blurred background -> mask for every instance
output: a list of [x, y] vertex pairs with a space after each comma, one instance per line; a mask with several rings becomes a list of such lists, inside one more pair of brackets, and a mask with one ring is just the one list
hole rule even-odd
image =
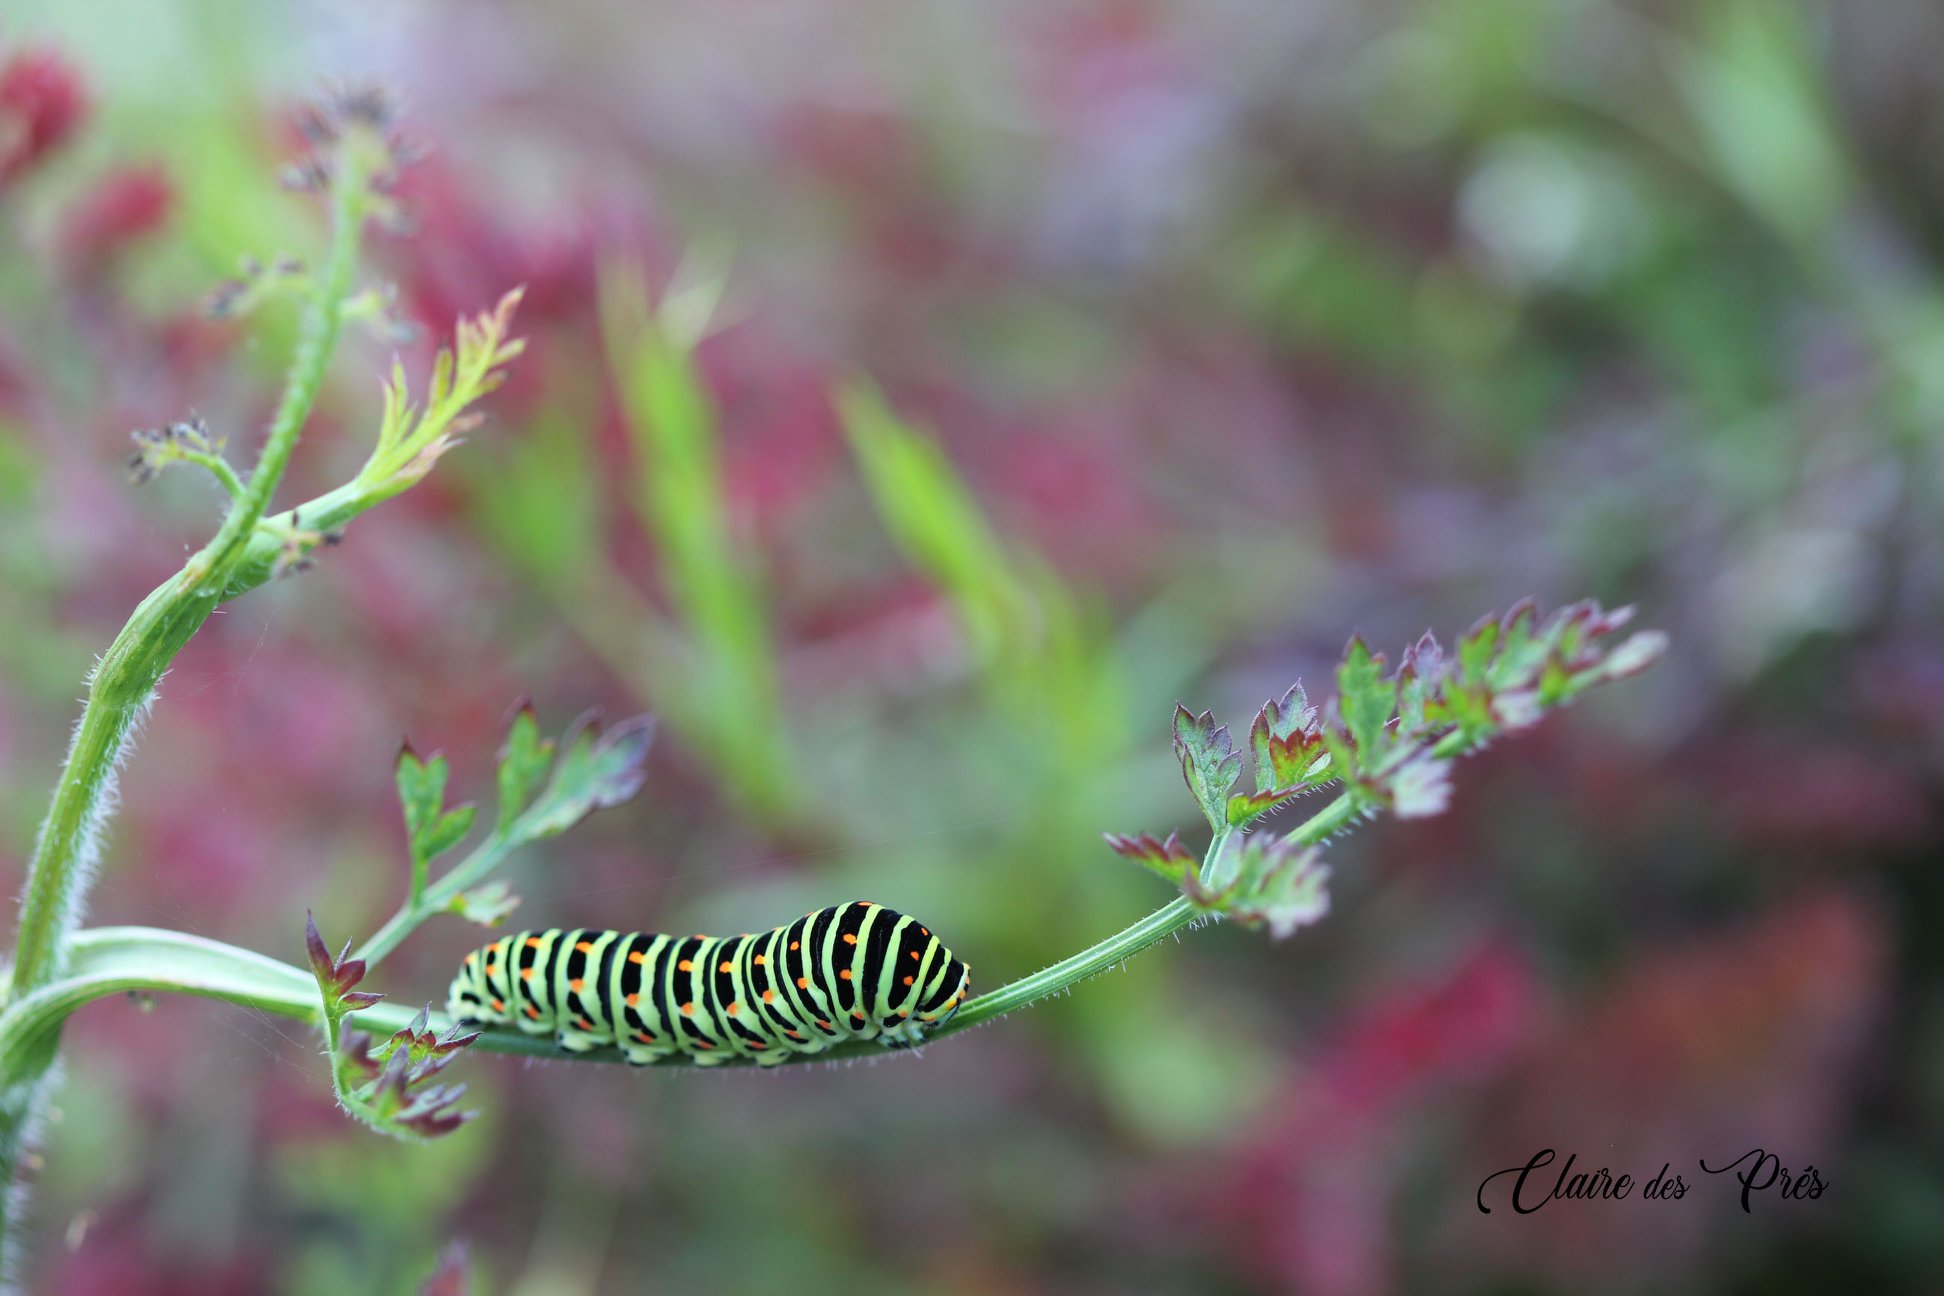
[[[1446, 636], [1525, 595], [1636, 604], [1674, 643], [1658, 667], [1462, 765], [1444, 817], [1372, 824], [1333, 845], [1334, 913], [1287, 944], [1217, 927], [916, 1060], [718, 1076], [465, 1057], [480, 1121], [428, 1150], [378, 1141], [337, 1114], [310, 1034], [218, 1003], [102, 1001], [77, 1016], [39, 1201], [33, 1289], [67, 1293], [406, 1293], [464, 1239], [482, 1292], [1294, 1293], [1944, 1290], [1944, 628], [1936, 522], [1943, 492], [1944, 16], [1929, 3], [1255, 0], [669, 5], [25, 3], [0, 20], [0, 872], [16, 888], [93, 653], [216, 522], [218, 492], [186, 471], [127, 485], [128, 431], [199, 412], [253, 458], [295, 330], [288, 308], [212, 324], [196, 304], [245, 257], [319, 249], [320, 213], [274, 180], [297, 146], [292, 113], [323, 77], [376, 78], [399, 91], [428, 154], [400, 187], [412, 233], [375, 236], [371, 264], [425, 339], [404, 349], [415, 386], [451, 321], [524, 282], [526, 355], [468, 445], [302, 574], [230, 604], [178, 660], [131, 765], [91, 919], [182, 928], [299, 961], [305, 908], [336, 938], [370, 932], [402, 896], [405, 864], [389, 766], [400, 738], [452, 755], [456, 796], [487, 798], [502, 717], [529, 693], [553, 732], [587, 705], [664, 717], [647, 791], [517, 865], [518, 923], [742, 931], [855, 896], [923, 914], [993, 987], [1097, 940], [1167, 899], [1160, 884], [1105, 851], [1099, 833], [1198, 826], [1168, 743], [1177, 698], [1236, 724], [1299, 677], [1318, 694], [1351, 631], [1394, 653], [1428, 626]], [[348, 340], [281, 498], [288, 504], [349, 477], [369, 448], [389, 342]], [[1688, 1196], [1477, 1213], [1478, 1181], [1546, 1147], [1644, 1179], [1670, 1161]], [[370, 988], [433, 1000], [480, 931], [452, 919], [421, 930]], [[1760, 1145], [1832, 1184], [1821, 1200], [1787, 1203], [1694, 1172]], [[652, 357], [603, 334], [600, 285], [668, 303]], [[644, 372], [694, 379], [707, 400], [683, 417], [645, 417]]]

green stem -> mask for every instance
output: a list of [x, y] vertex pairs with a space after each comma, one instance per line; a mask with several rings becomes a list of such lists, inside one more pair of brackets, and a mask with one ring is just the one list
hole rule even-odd
[[[309, 972], [242, 949], [172, 931], [129, 927], [81, 930], [74, 937], [72, 966], [67, 977], [16, 1000], [0, 1016], [0, 1073], [44, 1050], [66, 1016], [88, 1001], [129, 991], [169, 991], [211, 997], [322, 1026], [317, 984]], [[934, 1040], [975, 1027], [1107, 971], [1163, 939], [1209, 917], [1179, 897], [1112, 936], [1041, 971], [977, 997], [930, 1037]], [[453, 895], [494, 868], [504, 850], [490, 840], [444, 878], [427, 888], [427, 897]], [[550, 1036], [531, 1036], [512, 1031], [486, 1031], [474, 1046], [483, 1051], [554, 1059], [561, 1056]], [[1318, 843], [1349, 825], [1357, 813], [1354, 799], [1345, 793], [1292, 832], [1303, 843]], [[355, 1013], [357, 1027], [382, 1037], [405, 1027], [417, 1013], [408, 1001], [379, 1004]], [[417, 924], [406, 907], [376, 934], [357, 957], [383, 956]], [[821, 1053], [791, 1055], [791, 1064], [884, 1054], [874, 1041], [855, 1041]], [[1236, 830], [1218, 831], [1205, 856], [1205, 869]], [[580, 1060], [621, 1061], [618, 1051], [595, 1051]], [[433, 1030], [444, 1030], [450, 1020], [436, 1011], [429, 1020]], [[691, 1059], [678, 1055], [660, 1065], [688, 1065]]]
[[227, 514], [216, 536], [141, 604], [107, 650], [90, 680], [88, 699], [30, 861], [15, 950], [11, 995], [26, 994], [59, 974], [66, 939], [77, 926], [95, 848], [111, 802], [116, 770], [125, 748], [164, 671], [221, 600], [240, 592], [233, 583], [314, 401], [340, 333], [338, 301], [347, 290], [355, 264], [366, 182], [354, 149], [346, 149], [344, 169], [334, 190], [334, 232], [326, 271], [313, 297], [305, 329], [263, 450], [246, 488]]
[[458, 895], [493, 872], [520, 843], [509, 835], [496, 833], [482, 843], [463, 860], [435, 882], [423, 883], [416, 879], [409, 898], [353, 956], [373, 968], [425, 920], [448, 909]]

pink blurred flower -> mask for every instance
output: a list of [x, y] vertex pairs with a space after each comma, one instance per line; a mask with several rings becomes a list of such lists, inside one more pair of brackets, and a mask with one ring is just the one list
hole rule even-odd
[[155, 167], [128, 167], [115, 170], [95, 184], [65, 215], [60, 240], [61, 254], [69, 265], [83, 273], [99, 269], [130, 243], [158, 230], [166, 222], [174, 202], [174, 189], [165, 173]]
[[24, 50], [17, 53], [0, 69], [0, 189], [10, 185], [60, 146], [79, 125], [88, 111], [85, 92], [78, 72], [60, 55], [50, 50]]

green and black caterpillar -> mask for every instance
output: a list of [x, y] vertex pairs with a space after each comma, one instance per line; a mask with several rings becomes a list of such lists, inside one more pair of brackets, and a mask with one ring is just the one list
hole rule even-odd
[[852, 1039], [877, 1038], [890, 1047], [909, 1047], [952, 1016], [969, 994], [969, 968], [917, 920], [872, 902], [854, 902], [818, 910], [768, 933], [718, 937], [573, 929], [520, 932], [468, 954], [449, 991], [449, 1012], [457, 1019], [480, 1024], [510, 1024], [531, 1035], [553, 1033], [560, 1048], [575, 1054], [613, 1046], [632, 1064], [648, 1065], [682, 1053], [705, 1067], [744, 1057], [773, 1066], [794, 1053], [816, 1053]]

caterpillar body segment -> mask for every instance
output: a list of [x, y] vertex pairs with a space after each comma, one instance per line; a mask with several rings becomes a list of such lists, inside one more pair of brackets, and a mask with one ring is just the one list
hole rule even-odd
[[511, 1026], [533, 1036], [551, 1034], [568, 1054], [614, 1047], [631, 1063], [645, 1066], [679, 1054], [705, 1067], [745, 1058], [767, 1066], [859, 1038], [877, 1038], [889, 1047], [912, 1046], [952, 1016], [969, 995], [969, 969], [918, 920], [871, 902], [854, 902], [818, 910], [771, 932], [720, 937], [577, 929], [518, 932], [468, 954], [449, 991], [448, 1011], [463, 1022]]

